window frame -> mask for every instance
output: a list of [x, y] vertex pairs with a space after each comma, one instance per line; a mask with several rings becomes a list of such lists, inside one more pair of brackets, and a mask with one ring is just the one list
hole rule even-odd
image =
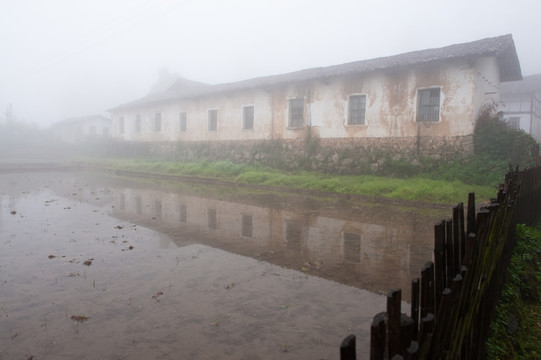
[[[242, 121], [242, 130], [248, 130], [246, 131], [254, 130], [255, 116], [255, 105], [244, 105], [242, 108], [242, 112], [243, 116]], [[247, 109], [251, 109], [251, 119], [247, 119]], [[247, 127], [247, 121], [251, 121], [251, 127]]]
[[[366, 125], [366, 107], [367, 95], [362, 93], [354, 93], [356, 94], [352, 94], [348, 95], [347, 112], [347, 125], [355, 126], [359, 126]], [[353, 110], [352, 103], [352, 99], [356, 99], [355, 98], [363, 99], [364, 100], [362, 108], [356, 109], [355, 110], [361, 111], [362, 109], [362, 117], [361, 122], [352, 122], [352, 113], [354, 109]]]
[[[415, 121], [418, 123], [437, 123], [441, 122], [441, 114], [442, 94], [442, 90], [441, 86], [431, 86], [433, 87], [418, 88], [416, 94], [416, 110]], [[429, 104], [421, 104], [425, 98], [423, 97], [422, 93], [435, 91], [436, 89], [438, 92], [438, 100], [437, 104], [430, 100], [433, 98], [431, 93], [429, 96], [428, 99]], [[437, 118], [436, 120], [434, 115], [433, 115], [437, 107]]]
[[160, 112], [155, 112], [154, 114], [152, 130], [154, 131], [152, 132], [161, 132], [162, 130], [162, 113]]
[[[208, 132], [217, 132], [218, 130], [218, 109], [208, 109], [207, 114], [208, 120], [207, 124], [207, 128]], [[214, 114], [213, 118], [210, 114]]]
[[[305, 127], [305, 101], [304, 97], [297, 97], [288, 99], [288, 129], [299, 129]], [[301, 106], [294, 106], [296, 102], [301, 102], [302, 100], [302, 111], [300, 120], [297, 118], [299, 113], [299, 112], [295, 110], [301, 109]]]
[[140, 133], [141, 131], [141, 116], [140, 114], [136, 114], [134, 120], [133, 126], [135, 134], [136, 133]]

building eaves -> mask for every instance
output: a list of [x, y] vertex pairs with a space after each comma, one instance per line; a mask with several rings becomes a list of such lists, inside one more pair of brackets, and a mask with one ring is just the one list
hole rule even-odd
[[353, 62], [325, 67], [311, 68], [284, 74], [261, 77], [235, 82], [198, 87], [181, 93], [177, 91], [167, 91], [163, 93], [145, 97], [109, 110], [113, 111], [150, 105], [226, 92], [271, 87], [289, 83], [295, 83], [319, 79], [323, 80], [348, 75], [393, 70], [464, 58], [475, 58], [485, 56], [496, 56], [500, 65], [500, 77], [502, 82], [522, 79], [520, 65], [511, 34], [471, 42], [451, 45], [440, 48], [420, 50], [397, 55]]

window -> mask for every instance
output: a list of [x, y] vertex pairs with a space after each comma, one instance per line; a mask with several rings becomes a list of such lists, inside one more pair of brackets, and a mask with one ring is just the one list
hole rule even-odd
[[293, 128], [298, 127], [304, 127], [304, 98], [299, 98], [297, 99], [289, 99], [289, 121], [288, 126]]
[[141, 132], [141, 118], [139, 114], [137, 114], [134, 120], [134, 131], [138, 133]]
[[89, 134], [92, 135], [96, 135], [96, 127], [94, 126], [90, 126], [89, 129]]
[[350, 95], [348, 101], [348, 125], [365, 125], [366, 100], [366, 95]]
[[217, 114], [218, 116], [217, 110], [208, 110], [208, 131], [217, 131]]
[[108, 137], [109, 135], [109, 129], [108, 127], [104, 127], [103, 130], [103, 135], [104, 137]]
[[181, 132], [185, 132], [186, 130], [187, 115], [186, 112], [180, 112], [179, 115], [179, 131]]
[[154, 118], [153, 126], [153, 130], [156, 132], [160, 132], [161, 130], [161, 113], [155, 113]]
[[124, 119], [125, 118], [121, 117], [119, 119], [119, 133], [122, 134], [124, 133]]
[[419, 89], [417, 95], [417, 101], [418, 105], [417, 110], [417, 122], [438, 122], [440, 114], [440, 88], [430, 88], [426, 89]]
[[244, 106], [243, 109], [243, 129], [246, 130], [252, 130], [254, 126], [254, 106]]
[[507, 121], [508, 127], [512, 129], [519, 130], [520, 128], [520, 117], [510, 117]]
[[253, 237], [253, 220], [252, 215], [244, 215], [243, 213], [242, 218], [242, 228], [241, 230], [242, 236], [247, 237]]

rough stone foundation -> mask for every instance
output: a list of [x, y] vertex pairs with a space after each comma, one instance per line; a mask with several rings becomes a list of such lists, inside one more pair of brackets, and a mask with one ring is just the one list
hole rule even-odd
[[469, 158], [473, 153], [473, 135], [460, 137], [436, 137], [380, 138], [348, 139], [323, 139], [317, 138], [294, 140], [225, 141], [221, 142], [193, 142], [155, 143], [149, 144], [151, 155], [162, 157], [176, 161], [230, 161], [237, 163], [267, 166], [285, 169], [294, 169], [298, 168], [346, 174], [376, 173], [389, 161], [405, 160], [412, 163], [417, 164], [424, 158], [430, 158], [438, 160], [448, 160]]

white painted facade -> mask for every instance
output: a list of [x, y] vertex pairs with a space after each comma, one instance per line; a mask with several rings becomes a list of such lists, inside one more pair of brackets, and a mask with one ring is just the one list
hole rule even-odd
[[505, 85], [502, 90], [501, 103], [501, 111], [503, 112], [504, 120], [508, 123], [510, 127], [521, 130], [533, 136], [536, 141], [541, 144], [541, 74], [536, 75], [527, 76], [521, 81], [516, 81]]
[[[336, 72], [344, 64], [321, 70], [323, 75], [304, 78], [293, 73], [289, 80], [274, 81], [272, 77], [233, 84], [210, 86], [206, 91], [160, 101], [139, 101], [112, 109], [113, 138], [131, 141], [215, 141], [275, 139], [296, 139], [306, 137], [307, 129], [323, 139], [335, 139], [384, 138], [430, 136], [445, 138], [468, 136], [473, 134], [477, 114], [485, 104], [499, 102], [499, 88], [502, 77], [501, 72], [508, 71], [504, 78], [520, 78], [520, 67], [511, 37], [502, 37], [488, 40], [506, 42], [511, 54], [511, 70], [506, 70], [497, 54], [479, 54], [463, 56], [446, 56], [438, 54], [442, 59], [432, 59], [414, 62], [403, 66], [384, 66], [380, 68], [360, 71]], [[429, 121], [419, 121], [419, 95], [421, 91], [432, 89], [439, 95], [437, 107], [428, 109], [438, 116]], [[348, 120], [350, 96], [360, 95], [365, 97], [364, 124], [350, 124]], [[304, 99], [302, 126], [290, 126], [290, 99]], [[252, 129], [243, 129], [243, 110], [245, 106], [254, 106], [254, 121]], [[217, 130], [209, 130], [209, 110], [217, 110]], [[405, 61], [410, 53], [382, 59], [381, 62]], [[186, 130], [181, 132], [179, 121], [180, 113], [186, 113]], [[156, 112], [161, 114], [161, 125], [158, 130], [152, 126]], [[442, 49], [453, 54], [464, 44]], [[141, 119], [141, 127], [138, 132], [134, 126], [137, 117]], [[325, 69], [330, 69], [332, 76], [325, 74]], [[422, 55], [432, 50], [418, 52]], [[377, 66], [378, 59], [371, 61]]]
[[55, 138], [68, 143], [79, 143], [90, 140], [111, 138], [112, 124], [112, 120], [99, 115], [95, 116], [68, 119], [56, 123], [52, 125], [51, 129]]

